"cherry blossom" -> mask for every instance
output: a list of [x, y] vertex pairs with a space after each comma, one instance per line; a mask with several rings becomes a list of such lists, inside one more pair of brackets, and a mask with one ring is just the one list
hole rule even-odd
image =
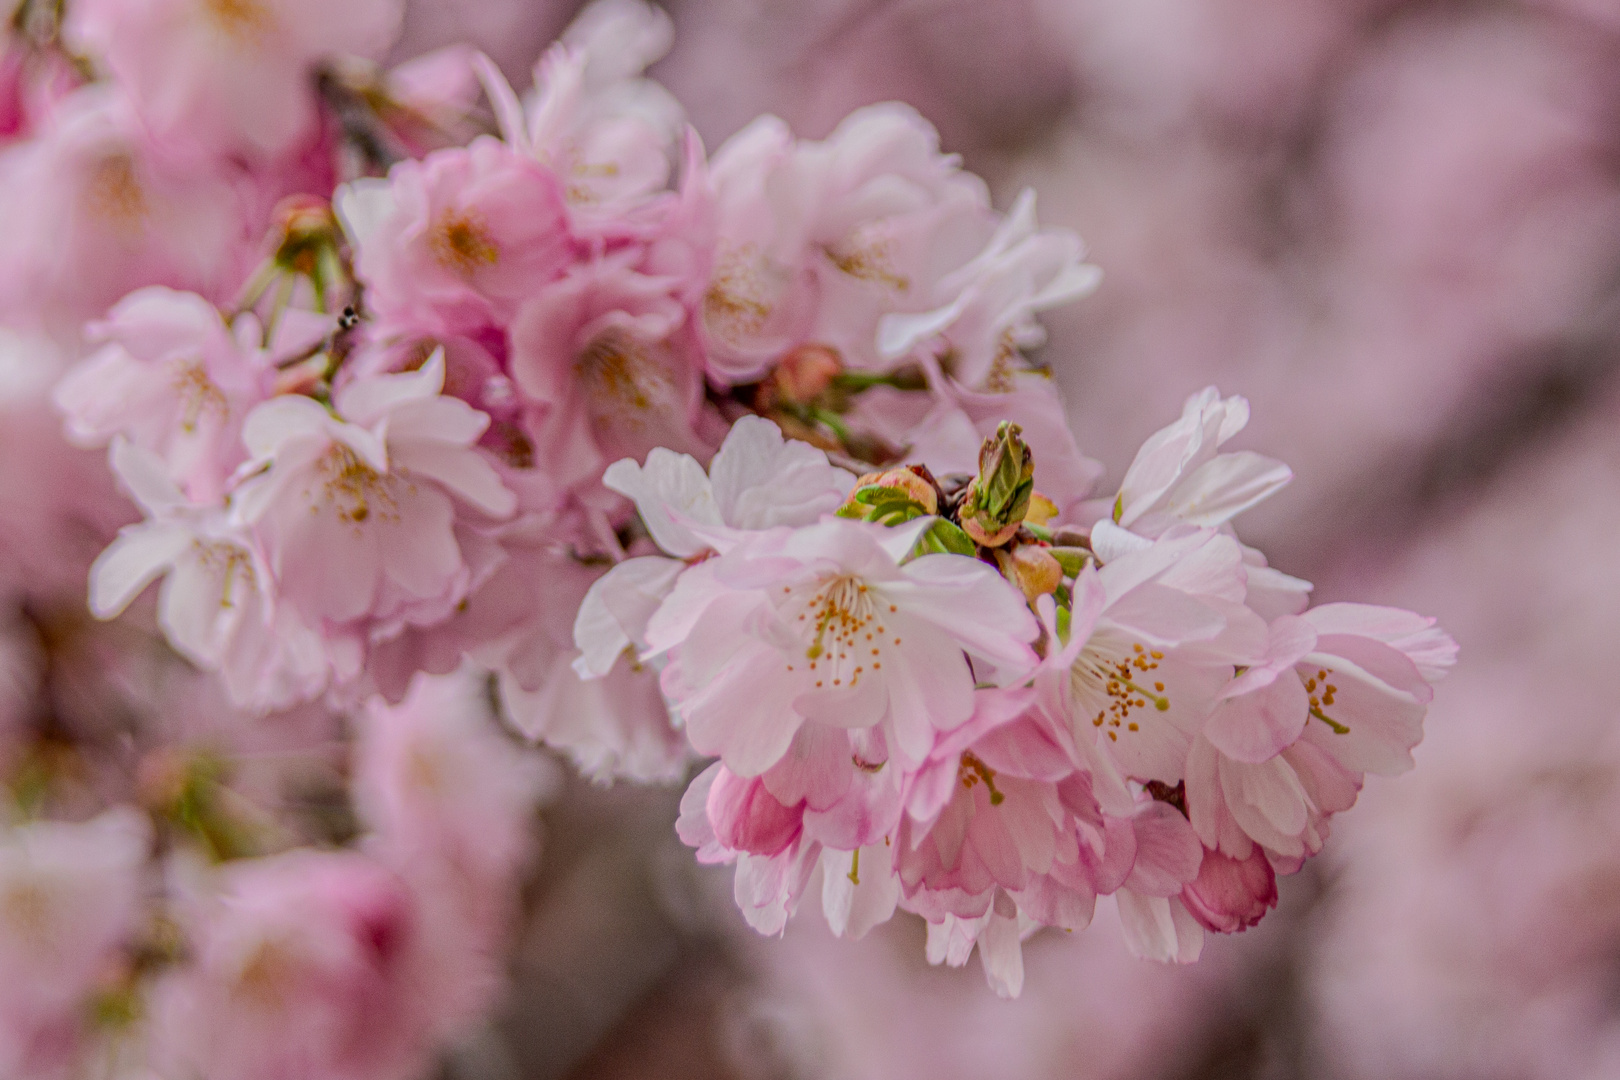
[[451, 608], [466, 592], [470, 573], [455, 534], [456, 523], [469, 513], [495, 519], [511, 515], [516, 501], [486, 460], [470, 447], [488, 425], [488, 418], [458, 400], [440, 396], [444, 378], [443, 356], [437, 353], [419, 371], [354, 381], [339, 394], [332, 411], [305, 396], [282, 396], [259, 405], [246, 419], [243, 438], [250, 455], [233, 511], [263, 538], [266, 558], [282, 594], [310, 624], [347, 622], [364, 615], [409, 619], [422, 610]]
[[255, 319], [245, 316], [234, 329], [226, 324], [215, 307], [199, 296], [156, 287], [140, 290], [123, 299], [92, 332], [108, 342], [58, 384], [55, 402], [66, 413], [69, 436], [87, 445], [103, 445], [115, 434], [166, 459], [170, 474], [196, 503], [217, 503], [223, 495], [226, 482], [245, 455], [239, 443], [244, 413], [271, 395], [275, 373]]
[[[986, 565], [957, 555], [929, 555], [902, 563], [928, 522], [892, 529], [833, 518], [796, 530], [772, 530], [684, 573], [647, 627], [648, 644], [654, 655], [670, 654], [663, 686], [682, 715], [696, 750], [717, 754], [743, 776], [759, 775], [783, 756], [801, 724], [808, 722], [852, 730], [884, 724], [886, 740], [902, 758], [917, 762], [928, 752], [934, 730], [949, 730], [968, 720], [975, 677], [969, 654], [985, 665], [979, 676], [1016, 680], [1034, 667], [1035, 622], [1016, 591]], [[953, 617], [965, 607], [977, 613], [971, 624]]]
[[311, 72], [319, 61], [341, 53], [379, 56], [397, 33], [403, 5], [397, 0], [355, 0], [336, 9], [304, 0], [189, 0], [86, 0], [72, 5], [66, 31], [78, 46], [98, 58], [130, 93], [145, 124], [171, 144], [215, 151], [240, 151], [269, 156], [287, 151], [319, 127]]
[[574, 250], [567, 226], [560, 182], [555, 175], [494, 138], [482, 137], [467, 146], [436, 151], [420, 161], [407, 160], [394, 167], [387, 180], [357, 180], [339, 193], [335, 202], [356, 251], [356, 271], [377, 314], [379, 334], [411, 337], [474, 333], [487, 327], [505, 327], [526, 298], [562, 274]]
[[141, 927], [145, 864], [152, 837], [144, 817], [128, 807], [112, 808], [87, 823], [36, 822], [0, 831], [0, 961], [8, 975], [0, 989], [0, 1067], [13, 1076], [43, 1074], [56, 1067], [63, 1043], [71, 1047], [85, 1011], [106, 973], [117, 968], [120, 950], [130, 945]]

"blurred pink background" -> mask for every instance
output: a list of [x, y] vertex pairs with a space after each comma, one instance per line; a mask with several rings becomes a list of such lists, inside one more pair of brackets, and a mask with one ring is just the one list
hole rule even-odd
[[[1007, 206], [1024, 185], [1037, 190], [1043, 222], [1077, 228], [1106, 274], [1095, 297], [1051, 317], [1047, 350], [1083, 449], [1120, 473], [1136, 445], [1208, 382], [1254, 402], [1245, 445], [1289, 461], [1298, 479], [1245, 524], [1280, 569], [1316, 580], [1318, 601], [1354, 597], [1434, 613], [1462, 644], [1460, 665], [1438, 692], [1414, 774], [1370, 784], [1317, 861], [1282, 885], [1282, 908], [1257, 931], [1213, 941], [1195, 968], [1163, 969], [1127, 957], [1106, 904], [1092, 933], [1034, 938], [1022, 1000], [996, 1000], [977, 971], [927, 968], [919, 921], [899, 918], [862, 944], [835, 940], [810, 916], [777, 941], [755, 937], [731, 903], [729, 878], [697, 869], [670, 829], [679, 790], [600, 789], [573, 778], [552, 808], [512, 996], [502, 1017], [446, 1066], [456, 1080], [640, 1077], [833, 1078], [1268, 1078], [1489, 1080], [1620, 1077], [1620, 384], [1620, 1], [1602, 0], [1400, 3], [1374, 0], [667, 0], [678, 43], [653, 72], [685, 104], [711, 150], [758, 112], [777, 112], [805, 137], [822, 137], [852, 107], [896, 97], [916, 105]], [[579, 5], [538, 0], [416, 0], [399, 57], [465, 38], [491, 53], [517, 82]]]

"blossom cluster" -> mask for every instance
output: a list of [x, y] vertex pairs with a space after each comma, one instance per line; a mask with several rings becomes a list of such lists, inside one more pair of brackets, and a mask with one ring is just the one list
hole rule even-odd
[[[1361, 604], [1307, 605], [1309, 588], [1236, 539], [1230, 521], [1289, 481], [1280, 462], [1223, 448], [1247, 423], [1247, 403], [1206, 389], [1145, 445], [1112, 496], [1077, 446], [1041, 357], [1040, 313], [1091, 293], [1101, 276], [1072, 232], [1038, 226], [1030, 192], [1003, 213], [916, 112], [896, 104], [859, 109], [819, 142], [764, 116], [708, 152], [671, 95], [645, 74], [672, 42], [668, 16], [638, 0], [597, 0], [542, 57], [524, 96], [481, 54], [454, 47], [387, 70], [377, 64], [399, 26], [399, 0], [24, 0], [5, 39], [0, 97], [0, 315], [18, 364], [44, 371], [68, 441], [104, 457], [129, 510], [75, 518], [106, 542], [87, 569], [89, 612], [165, 642], [188, 690], [159, 692], [155, 712], [189, 719], [141, 735], [132, 784], [85, 797], [42, 748], [61, 734], [42, 721], [6, 781], [18, 809], [0, 840], [0, 955], [19, 978], [0, 989], [0, 1071], [70, 1075], [79, 1056], [105, 1053], [128, 1076], [408, 1078], [492, 1004], [546, 769], [514, 736], [547, 746], [594, 780], [687, 781], [677, 830], [703, 863], [735, 863], [736, 902], [753, 927], [774, 934], [815, 887], [833, 931], [857, 938], [901, 908], [927, 920], [929, 960], [961, 965], [976, 947], [997, 993], [1019, 993], [1022, 939], [1044, 926], [1083, 929], [1099, 896], [1114, 896], [1133, 950], [1158, 960], [1194, 960], [1205, 934], [1254, 926], [1371, 774], [1408, 769], [1427, 703], [1456, 646], [1425, 617]], [[273, 789], [289, 775], [228, 769], [207, 747], [289, 739], [329, 774], [328, 811], [300, 818]]]
[[1455, 644], [1428, 619], [1396, 609], [1338, 602], [1306, 609], [1310, 584], [1277, 571], [1234, 536], [1229, 520], [1286, 484], [1291, 473], [1274, 459], [1219, 448], [1247, 422], [1247, 403], [1207, 390], [1189, 399], [1181, 418], [1145, 443], [1114, 498], [1084, 502], [1061, 522], [1017, 425], [1005, 423], [983, 445], [977, 475], [938, 478], [923, 464], [852, 477], [758, 418], [739, 419], [706, 476], [694, 460], [669, 454], [614, 466], [607, 480], [632, 495], [653, 537], [668, 554], [621, 562], [588, 593], [575, 628], [585, 673], [599, 673], [628, 649], [640, 663], [662, 663], [661, 686], [696, 752], [719, 758], [688, 787], [678, 829], [703, 862], [736, 862], [736, 902], [757, 930], [779, 932], [820, 869], [821, 906], [834, 933], [858, 937], [902, 908], [927, 919], [929, 960], [963, 964], [976, 945], [992, 988], [1014, 997], [1022, 986], [1021, 940], [1042, 926], [1084, 929], [1100, 895], [1114, 895], [1130, 949], [1159, 961], [1195, 961], [1207, 932], [1232, 933], [1255, 925], [1277, 901], [1276, 880], [1322, 848], [1332, 816], [1353, 806], [1366, 774], [1394, 775], [1409, 769], [1433, 683], [1454, 660]]

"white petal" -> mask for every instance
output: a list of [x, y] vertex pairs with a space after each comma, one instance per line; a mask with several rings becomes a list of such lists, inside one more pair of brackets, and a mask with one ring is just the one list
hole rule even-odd
[[436, 481], [453, 494], [492, 517], [500, 519], [510, 517], [516, 509], [517, 497], [504, 484], [494, 467], [476, 451], [440, 444], [417, 442], [393, 447], [392, 463], [395, 468]]
[[367, 245], [379, 226], [394, 210], [395, 202], [389, 181], [382, 178], [360, 178], [339, 187], [334, 196], [333, 205], [340, 222], [353, 248], [359, 252]]
[[111, 545], [100, 554], [90, 569], [90, 609], [97, 618], [108, 619], [120, 613], [148, 584], [173, 566], [174, 561], [194, 542], [190, 532], [182, 527], [157, 523], [145, 523], [125, 528]]
[[998, 911], [993, 910], [988, 923], [978, 939], [979, 954], [989, 985], [999, 997], [1007, 999], [1017, 998], [1021, 992], [1024, 974], [1018, 918], [1004, 916]]
[[1290, 482], [1293, 476], [1291, 469], [1281, 462], [1250, 452], [1219, 454], [1178, 483], [1169, 494], [1165, 511], [1182, 520], [1201, 526], [1220, 525], [1272, 495]]
[[615, 566], [593, 584], [582, 601], [574, 625], [574, 642], [582, 654], [575, 662], [575, 671], [583, 678], [598, 678], [607, 674], [625, 649], [633, 644], [631, 632], [639, 639], [645, 634], [646, 623], [663, 598], [668, 595], [685, 564], [678, 560], [650, 556], [630, 559]]
[[162, 516], [176, 509], [190, 505], [189, 501], [172, 479], [164, 462], [155, 454], [120, 437], [113, 440], [109, 453], [110, 464], [128, 492], [149, 515]]
[[678, 557], [687, 558], [698, 554], [708, 546], [671, 515], [678, 514], [703, 524], [722, 525], [710, 481], [699, 463], [688, 455], [678, 454], [663, 447], [656, 447], [649, 453], [645, 466], [639, 466], [629, 458], [609, 465], [603, 476], [603, 485], [633, 500], [654, 541], [665, 551]]
[[444, 383], [444, 353], [441, 347], [436, 349], [426, 363], [417, 371], [373, 376], [356, 380], [340, 393], [335, 402], [339, 415], [353, 423], [369, 426], [406, 402], [433, 399], [441, 393]]
[[259, 459], [272, 456], [284, 442], [295, 436], [317, 434], [324, 430], [332, 418], [318, 402], [300, 395], [281, 395], [255, 406], [245, 419], [242, 436], [243, 442], [252, 458]]

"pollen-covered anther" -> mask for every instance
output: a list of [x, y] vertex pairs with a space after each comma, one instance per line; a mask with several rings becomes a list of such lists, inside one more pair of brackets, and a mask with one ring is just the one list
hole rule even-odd
[[963, 752], [959, 768], [958, 779], [964, 788], [971, 789], [982, 781], [988, 792], [991, 805], [1001, 805], [1005, 796], [995, 786], [995, 772], [971, 751]]
[[178, 364], [172, 383], [181, 400], [181, 427], [188, 434], [193, 433], [204, 415], [210, 412], [223, 420], [228, 411], [228, 403], [224, 394], [212, 380], [200, 362], [193, 360]]
[[739, 250], [724, 250], [716, 257], [716, 268], [703, 302], [705, 324], [720, 337], [734, 341], [761, 332], [772, 313], [772, 306], [764, 298], [765, 291], [761, 275], [756, 266], [757, 256], [751, 244]]
[[395, 522], [399, 521], [398, 502], [394, 492], [394, 478], [379, 473], [363, 460], [347, 445], [335, 442], [320, 459], [318, 470], [322, 481], [321, 502], [312, 502], [311, 513], [318, 513], [323, 505], [331, 507], [339, 519], [357, 527], [374, 517]]
[[499, 249], [481, 217], [471, 210], [442, 214], [434, 223], [429, 236], [429, 247], [436, 261], [446, 269], [465, 277], [470, 277], [482, 267], [495, 265], [499, 260]]

